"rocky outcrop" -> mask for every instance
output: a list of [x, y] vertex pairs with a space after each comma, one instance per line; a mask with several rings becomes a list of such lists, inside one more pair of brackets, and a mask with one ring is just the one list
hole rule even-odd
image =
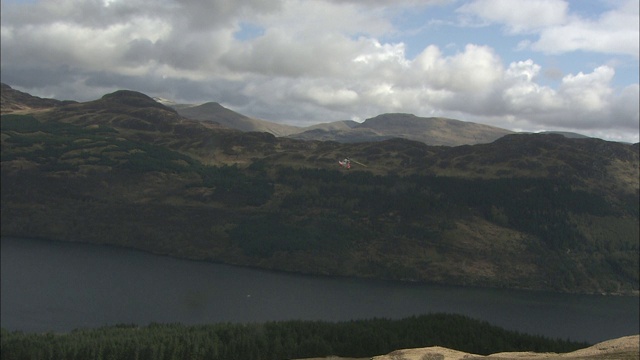
[[514, 360], [536, 360], [543, 359], [547, 360], [582, 359], [596, 360], [612, 359], [623, 360], [640, 359], [640, 335], [634, 335], [602, 342], [587, 348], [564, 354], [548, 353], [520, 352], [500, 353], [484, 356], [462, 352], [441, 347], [433, 347], [412, 349], [398, 350], [386, 355], [373, 357], [372, 360], [465, 360], [477, 359]]

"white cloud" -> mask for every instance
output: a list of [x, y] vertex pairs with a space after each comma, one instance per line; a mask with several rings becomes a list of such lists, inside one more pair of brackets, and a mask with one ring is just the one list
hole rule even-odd
[[270, 29], [262, 36], [249, 42], [235, 44], [228, 52], [221, 56], [221, 64], [231, 71], [245, 73], [262, 74], [272, 76], [300, 77], [307, 76], [329, 76], [340, 72], [345, 63], [350, 60], [349, 53], [353, 53], [355, 44], [346, 37], [335, 34], [327, 34], [322, 38], [317, 38], [312, 43], [296, 39], [288, 32], [277, 29]]
[[516, 33], [530, 31], [550, 26], [564, 23], [567, 14], [568, 4], [562, 0], [530, 0], [524, 1], [502, 0], [476, 0], [460, 7], [457, 11], [462, 14], [469, 16], [474, 16], [486, 21], [504, 24], [508, 27], [509, 31]]
[[530, 116], [536, 113], [552, 111], [560, 109], [562, 105], [562, 101], [558, 97], [556, 92], [548, 87], [541, 86], [534, 81], [537, 77], [540, 71], [541, 67], [529, 59], [528, 60], [510, 64], [509, 68], [505, 74], [505, 87], [502, 96], [507, 112], [521, 114], [525, 116]]
[[637, 131], [640, 123], [640, 113], [638, 103], [638, 99], [640, 99], [640, 87], [637, 83], [624, 88], [619, 95], [613, 98], [611, 106], [612, 109], [611, 114], [611, 119], [619, 119], [620, 123], [624, 128]]
[[609, 106], [608, 99], [612, 92], [610, 83], [615, 73], [614, 69], [604, 66], [596, 68], [591, 74], [584, 74], [581, 72], [576, 75], [568, 75], [562, 79], [562, 84], [559, 89], [559, 95], [575, 108], [585, 112], [596, 112], [605, 110]]
[[405, 58], [405, 47], [403, 43], [395, 44], [382, 44], [376, 40], [371, 40], [370, 43], [373, 47], [373, 51], [357, 55], [352, 61], [356, 63], [361, 63], [365, 65], [384, 63], [390, 61], [399, 63], [405, 65], [409, 63]]
[[[479, 92], [486, 92], [491, 90], [496, 80], [500, 77], [503, 70], [502, 64], [498, 56], [488, 47], [469, 44], [465, 47], [465, 51], [450, 57], [442, 57], [439, 50], [436, 50], [432, 47], [418, 57], [422, 68], [426, 85], [436, 89], [447, 89], [452, 91], [464, 93]], [[421, 56], [425, 53], [425, 57]], [[427, 64], [426, 68], [423, 66]]]
[[[483, 25], [494, 24], [504, 25], [509, 34], [530, 33], [538, 34], [539, 38], [535, 42], [527, 39], [521, 41], [517, 48], [521, 50], [526, 48], [552, 54], [556, 54], [581, 50], [586, 51], [629, 55], [639, 58], [640, 30], [640, 15], [639, 2], [635, 0], [623, 0], [609, 3], [615, 7], [603, 13], [595, 19], [585, 18], [571, 12], [570, 5], [579, 6], [577, 2], [572, 3], [562, 0], [530, 0], [524, 1], [502, 0], [476, 0], [460, 7], [457, 11], [464, 16], [484, 22]], [[465, 22], [471, 21], [463, 18]]]
[[294, 90], [298, 98], [312, 102], [322, 106], [332, 108], [355, 104], [359, 98], [358, 93], [350, 89], [342, 88], [334, 88], [330, 86], [318, 86], [312, 85], [310, 86], [297, 86]]
[[639, 55], [640, 38], [638, 1], [634, 0], [636, 6], [635, 11], [629, 12], [625, 9], [617, 9], [606, 13], [596, 21], [574, 18], [565, 24], [548, 28], [541, 32], [539, 40], [531, 44], [531, 49], [551, 53], [559, 53], [580, 50], [598, 52], [631, 55], [638, 59]]
[[363, 2], [348, 2], [343, 5], [321, 0], [281, 0], [284, 2], [281, 13], [255, 14], [256, 20], [260, 25], [270, 28], [283, 29], [300, 39], [312, 39], [327, 33], [341, 33], [349, 36], [363, 34], [378, 36], [393, 30], [393, 26], [385, 14], [385, 8], [371, 6]]

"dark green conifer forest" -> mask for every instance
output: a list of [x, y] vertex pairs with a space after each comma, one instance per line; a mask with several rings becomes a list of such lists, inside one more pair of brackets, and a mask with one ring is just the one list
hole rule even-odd
[[0, 359], [5, 360], [57, 360], [62, 359], [75, 360], [180, 360], [184, 359], [231, 360], [275, 360], [330, 356], [355, 357], [367, 357], [384, 354], [398, 349], [434, 346], [441, 346], [471, 353], [487, 355], [492, 353], [510, 351], [568, 352], [588, 346], [586, 343], [535, 336], [507, 330], [460, 315], [442, 314], [430, 314], [397, 320], [373, 319], [333, 323], [316, 321], [290, 321], [244, 324], [227, 323], [208, 325], [189, 326], [178, 324], [152, 324], [142, 327], [126, 324], [96, 329], [82, 329], [63, 334], [48, 333], [42, 334], [2, 331]]

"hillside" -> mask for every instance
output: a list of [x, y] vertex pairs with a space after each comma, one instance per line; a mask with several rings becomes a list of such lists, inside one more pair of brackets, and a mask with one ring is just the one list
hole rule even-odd
[[[43, 238], [119, 245], [161, 254], [294, 272], [452, 284], [590, 293], [638, 293], [639, 273], [638, 146], [587, 138], [574, 140], [560, 135], [512, 134], [487, 144], [446, 147], [403, 139], [358, 143], [304, 141], [230, 129], [217, 124], [189, 119], [145, 95], [129, 91], [118, 91], [91, 102], [63, 104], [34, 112], [2, 115], [2, 236]], [[365, 165], [341, 171], [336, 161], [347, 156]]]
[[2, 113], [10, 113], [24, 111], [36, 111], [40, 109], [47, 109], [53, 107], [61, 106], [65, 102], [53, 99], [47, 99], [36, 97], [26, 93], [13, 89], [9, 85], [2, 83], [1, 86], [1, 94], [2, 92], [0, 107]]

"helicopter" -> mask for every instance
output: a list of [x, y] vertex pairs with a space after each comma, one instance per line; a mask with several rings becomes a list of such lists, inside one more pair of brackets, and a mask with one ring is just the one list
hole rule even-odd
[[360, 165], [364, 167], [368, 167], [366, 165], [354, 160], [347, 158], [343, 159], [345, 160], [338, 161], [340, 167], [345, 168], [348, 170], [351, 168], [351, 163], [354, 163]]

